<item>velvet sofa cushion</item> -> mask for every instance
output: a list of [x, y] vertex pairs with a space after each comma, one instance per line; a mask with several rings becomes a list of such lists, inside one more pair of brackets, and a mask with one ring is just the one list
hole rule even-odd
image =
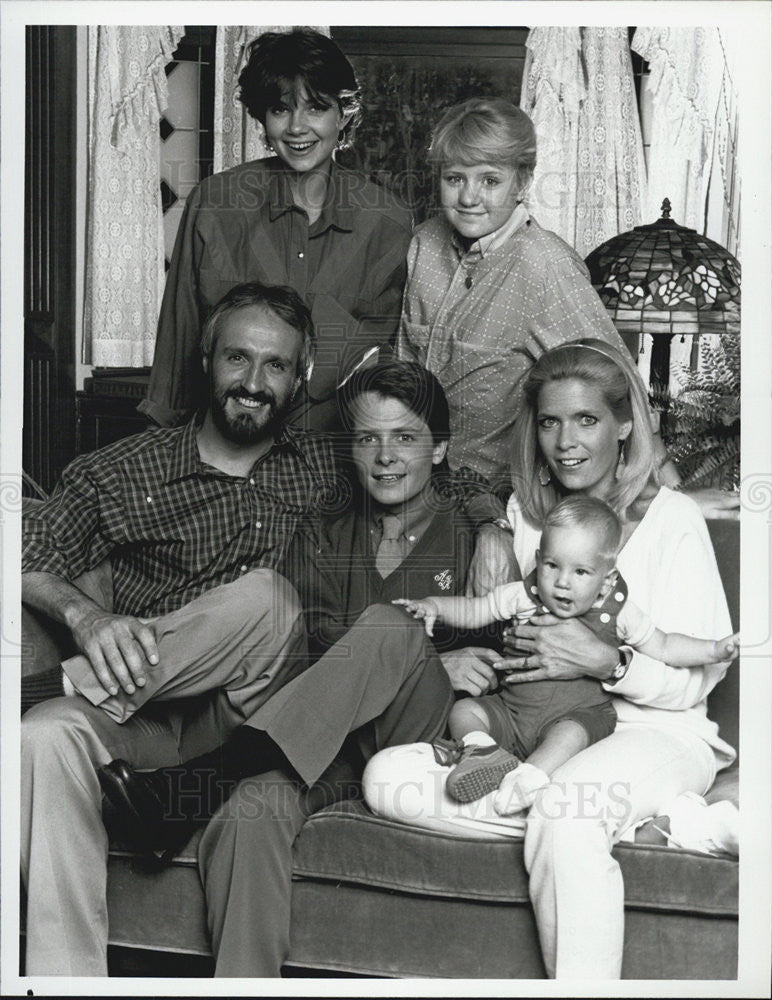
[[[522, 841], [479, 841], [410, 828], [374, 816], [362, 802], [349, 800], [324, 809], [308, 820], [295, 844], [291, 964], [375, 975], [540, 978], [544, 976], [535, 924], [528, 896]], [[682, 850], [644, 845], [619, 845], [614, 849], [625, 883], [626, 931], [624, 977], [634, 978], [732, 978], [736, 971], [738, 862], [733, 857], [710, 857]], [[203, 896], [196, 863], [197, 834], [171, 865], [159, 869], [116, 845], [111, 848], [108, 871], [108, 902], [111, 944], [173, 952], [210, 955]]]
[[[412, 828], [374, 816], [361, 801], [344, 801], [321, 811], [308, 820], [295, 843], [295, 877], [355, 883], [393, 891], [497, 903], [529, 903], [528, 880], [523, 861], [523, 840], [483, 841]], [[623, 870], [626, 905], [663, 911], [674, 910], [721, 916], [737, 916], [737, 861], [729, 856], [711, 857], [693, 852], [646, 845], [619, 845], [614, 852]]]

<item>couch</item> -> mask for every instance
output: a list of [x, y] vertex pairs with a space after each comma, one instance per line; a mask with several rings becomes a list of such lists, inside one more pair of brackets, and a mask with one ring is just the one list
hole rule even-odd
[[[521, 842], [483, 842], [414, 829], [374, 816], [360, 800], [351, 799], [323, 809], [308, 820], [295, 845], [291, 948], [287, 974], [354, 974], [383, 977], [543, 978], [545, 974], [528, 894]], [[624, 874], [626, 919], [623, 977], [631, 979], [735, 979], [737, 974], [738, 860], [730, 856], [711, 856], [644, 842], [645, 828], [635, 844], [619, 844], [614, 851]], [[121, 949], [180, 957], [173, 964], [178, 976], [197, 966], [195, 956], [210, 956], [202, 893], [196, 865], [197, 834], [171, 864], [159, 870], [117, 843], [112, 845], [109, 858], [108, 899], [111, 944]], [[739, 623], [739, 523], [715, 520], [709, 526], [735, 629]], [[709, 713], [730, 745], [738, 742], [739, 667], [735, 664], [709, 698]], [[27, 655], [26, 670], [40, 669], [42, 659], [59, 656], [63, 636], [54, 637], [42, 621], [23, 608], [23, 640]], [[719, 774], [707, 800], [730, 799], [738, 804], [738, 764]]]

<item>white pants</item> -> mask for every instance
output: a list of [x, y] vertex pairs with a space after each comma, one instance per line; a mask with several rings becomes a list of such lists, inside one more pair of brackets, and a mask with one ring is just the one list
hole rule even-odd
[[550, 784], [540, 793], [527, 816], [498, 817], [492, 807], [494, 792], [477, 802], [462, 805], [449, 798], [443, 788], [450, 768], [437, 765], [428, 743], [386, 749], [370, 760], [363, 779], [365, 799], [376, 814], [412, 825], [466, 837], [475, 836], [485, 839], [522, 836], [525, 826], [525, 863], [530, 875], [530, 890], [547, 974], [553, 978], [616, 979], [621, 977], [624, 931], [624, 892], [619, 864], [611, 857], [611, 848], [627, 829], [660, 812], [661, 807], [685, 790], [704, 794], [715, 778], [715, 758], [710, 746], [685, 728], [620, 723], [612, 735], [581, 752], [556, 771]]

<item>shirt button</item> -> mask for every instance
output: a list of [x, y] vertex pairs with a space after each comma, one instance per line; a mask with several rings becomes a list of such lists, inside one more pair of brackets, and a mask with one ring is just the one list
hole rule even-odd
[[299, 259], [303, 259], [304, 257], [304, 252], [300, 251], [297, 255]]
[[616, 601], [621, 603], [624, 599], [624, 594], [621, 592], [616, 592], [614, 596]]
[[249, 485], [251, 486], [255, 486], [255, 482], [254, 478], [250, 478], [249, 481]]
[[240, 568], [240, 572], [243, 573], [247, 572], [248, 570], [248, 566], [246, 565], [242, 565]]
[[257, 522], [256, 520], [256, 528], [258, 528], [258, 529], [262, 527], [262, 522], [258, 520]]
[[600, 621], [605, 624], [609, 622], [611, 616], [607, 613], [603, 612], [600, 616]]

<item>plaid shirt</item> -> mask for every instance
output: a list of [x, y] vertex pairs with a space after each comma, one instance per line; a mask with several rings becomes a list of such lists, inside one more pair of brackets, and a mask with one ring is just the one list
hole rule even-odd
[[469, 465], [497, 485], [511, 483], [510, 471], [513, 425], [522, 405], [526, 375], [541, 354], [559, 345], [588, 337], [601, 339], [623, 352], [627, 351], [589, 278], [586, 266], [576, 252], [552, 232], [542, 229], [521, 206], [508, 224], [464, 253], [449, 223], [440, 215], [417, 227], [408, 254], [408, 272], [397, 352], [404, 359], [416, 359], [436, 375], [447, 394], [452, 434], [448, 454], [451, 469]]
[[319, 437], [286, 427], [270, 451], [255, 463], [248, 478], [231, 476], [201, 462], [197, 446], [194, 422], [183, 427], [145, 432], [78, 458], [66, 468], [51, 498], [24, 514], [22, 572], [45, 571], [72, 580], [109, 556], [112, 564], [115, 613], [152, 617], [180, 608], [203, 593], [257, 567], [275, 568], [283, 557], [301, 518], [317, 515], [336, 494], [334, 461], [330, 445]]

